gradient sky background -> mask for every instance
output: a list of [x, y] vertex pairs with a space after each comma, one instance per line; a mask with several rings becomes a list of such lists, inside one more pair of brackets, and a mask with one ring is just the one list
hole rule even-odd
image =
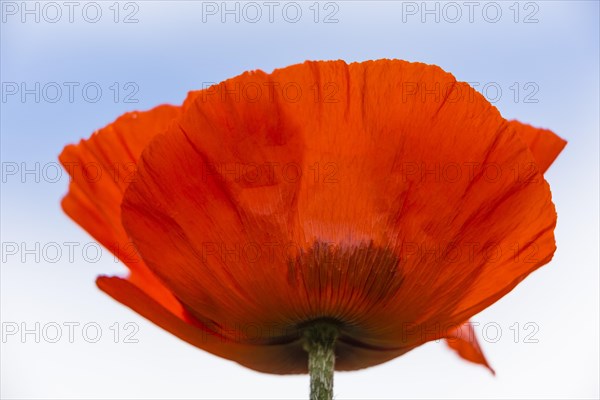
[[[114, 1], [96, 1], [103, 14], [97, 23], [85, 21], [94, 17], [95, 5], [78, 1], [71, 22], [64, 2], [58, 2], [61, 14], [56, 23], [56, 7], [42, 2], [26, 2], [28, 9], [40, 8], [39, 23], [33, 14], [22, 14], [22, 2], [2, 1], [1, 52], [1, 145], [2, 167], [1, 218], [2, 222], [1, 317], [4, 332], [15, 324], [52, 328], [52, 322], [62, 326], [62, 338], [56, 343], [18, 335], [4, 337], [1, 344], [1, 397], [10, 398], [308, 398], [307, 376], [273, 376], [255, 372], [196, 349], [158, 328], [98, 290], [93, 282], [98, 274], [122, 274], [126, 271], [105, 249], [95, 263], [94, 241], [60, 211], [59, 202], [68, 189], [66, 173], [56, 180], [56, 158], [65, 144], [75, 142], [130, 110], [150, 108], [161, 103], [181, 103], [187, 92], [255, 68], [267, 71], [309, 59], [343, 59], [349, 62], [383, 58], [396, 58], [437, 64], [461, 80], [500, 87], [503, 95], [494, 103], [505, 117], [552, 129], [570, 142], [547, 174], [559, 216], [556, 234], [558, 249], [552, 262], [530, 276], [505, 298], [472, 319], [483, 325], [496, 322], [503, 335], [493, 344], [493, 329], [481, 343], [498, 376], [493, 377], [483, 368], [461, 360], [441, 343], [429, 343], [391, 362], [362, 371], [336, 374], [335, 398], [598, 398], [599, 353], [598, 194], [599, 170], [599, 2], [593, 1], [495, 2], [478, 2], [470, 23], [468, 8], [458, 1], [462, 17], [455, 23], [456, 8], [439, 2], [439, 22], [430, 13], [422, 23], [421, 2], [351, 1], [320, 5], [319, 23], [313, 22], [312, 2], [298, 2], [303, 14], [297, 24], [286, 21], [280, 11], [286, 3], [281, 1], [270, 24], [265, 6], [260, 22], [234, 21], [231, 14], [223, 24], [219, 14], [202, 19], [203, 2], [183, 1], [143, 1], [118, 3], [119, 15], [115, 23]], [[9, 95], [13, 83], [31, 88], [54, 81], [65, 89], [55, 104], [44, 97]], [[87, 343], [80, 328], [87, 323], [96, 323], [103, 331], [98, 343]], [[102, 97], [93, 104], [82, 96], [81, 87], [92, 81], [102, 88]], [[38, 262], [32, 254], [21, 260], [23, 242], [27, 248], [46, 247]], [[134, 337], [139, 343], [123, 343], [128, 321], [139, 328]], [[524, 343], [528, 321], [539, 329], [531, 338], [538, 343]], [[63, 83], [79, 82], [71, 103]], [[139, 88], [133, 104], [123, 101], [133, 86]], [[335, 11], [338, 23], [322, 23], [325, 13]], [[71, 260], [65, 242], [79, 242]], [[71, 344], [66, 323], [77, 322]], [[119, 323], [120, 336], [115, 344], [111, 325]], [[38, 162], [40, 174], [21, 174], [23, 168], [33, 169]], [[116, 81], [121, 90], [116, 102], [111, 87]], [[420, 8], [416, 15], [402, 14], [414, 5]], [[132, 11], [137, 23], [121, 22]], [[521, 91], [517, 99], [510, 88], [516, 82]], [[519, 323], [519, 340], [514, 341], [514, 324]], [[49, 243], [57, 243], [63, 254], [57, 255]], [[16, 164], [20, 170], [14, 175], [6, 175]], [[7, 251], [17, 242], [19, 253]], [[87, 259], [81, 248], [89, 242]], [[497, 6], [503, 14], [494, 22]], [[515, 23], [515, 7], [520, 11]]]

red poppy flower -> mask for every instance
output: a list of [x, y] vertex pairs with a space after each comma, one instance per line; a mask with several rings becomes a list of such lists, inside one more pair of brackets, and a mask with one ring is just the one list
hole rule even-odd
[[[67, 146], [59, 158], [72, 174], [70, 189], [62, 204], [66, 213], [106, 247], [122, 259], [132, 272], [127, 278], [99, 276], [97, 285], [112, 297], [182, 339], [202, 349], [259, 371], [281, 374], [307, 372], [307, 354], [303, 347], [303, 331], [316, 320], [336, 327], [335, 369], [356, 370], [391, 360], [428, 341], [442, 338], [466, 360], [488, 365], [466, 321], [504, 296], [530, 273], [550, 261], [555, 250], [554, 231], [556, 216], [549, 187], [542, 175], [567, 143], [551, 132], [503, 119], [497, 110], [469, 86], [435, 66], [391, 60], [358, 63], [308, 62], [267, 73], [255, 70], [201, 91], [191, 92], [182, 107], [164, 105], [145, 112], [127, 113], [77, 145]], [[93, 180], [75, 168], [93, 163], [107, 173]]]

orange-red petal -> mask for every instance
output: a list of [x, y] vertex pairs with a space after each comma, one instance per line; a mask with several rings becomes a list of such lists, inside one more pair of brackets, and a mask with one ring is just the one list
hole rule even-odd
[[545, 173], [567, 144], [566, 141], [548, 129], [536, 128], [528, 124], [513, 120], [508, 123], [519, 135], [527, 145], [532, 153], [538, 167], [541, 173]]
[[[564, 148], [567, 142], [550, 130], [538, 128], [513, 120], [508, 123], [525, 142], [532, 154], [541, 173], [545, 173]], [[494, 374], [496, 373], [490, 366], [478, 342], [472, 325], [468, 322], [461, 325], [450, 333], [446, 341], [449, 347], [456, 351], [459, 356], [469, 361], [483, 365], [489, 369]]]
[[[261, 344], [242, 344], [217, 333], [208, 330], [182, 307], [176, 308], [165, 305], [158, 299], [154, 298], [127, 280], [116, 277], [99, 277], [97, 281], [99, 288], [121, 303], [132, 309], [155, 324], [181, 339], [195, 346], [220, 357], [235, 361], [249, 368], [268, 373], [287, 374], [306, 373], [308, 365], [307, 355], [298, 340], [287, 343], [265, 345]], [[364, 348], [358, 348], [350, 344], [340, 342], [336, 350], [336, 367], [340, 370], [353, 370], [385, 362], [402, 354], [403, 352], [387, 352]]]
[[137, 160], [148, 142], [157, 134], [165, 130], [180, 113], [180, 107], [164, 105], [145, 112], [133, 112], [125, 114], [109, 125], [97, 131], [88, 140], [82, 140], [76, 145], [67, 145], [60, 155], [59, 159], [71, 177], [69, 192], [62, 200], [62, 207], [67, 214], [128, 266], [131, 272], [129, 279], [155, 297], [163, 299], [174, 307], [177, 307], [177, 300], [164, 287], [148, 269], [134, 248], [122, 226], [120, 206], [125, 189], [134, 178]]
[[449, 332], [449, 334], [446, 340], [447, 345], [457, 353], [462, 358], [477, 364], [480, 364], [486, 367], [491, 373], [495, 375], [495, 372], [488, 362], [479, 344], [473, 327], [471, 323], [467, 322], [467, 323], [462, 324], [455, 329]]

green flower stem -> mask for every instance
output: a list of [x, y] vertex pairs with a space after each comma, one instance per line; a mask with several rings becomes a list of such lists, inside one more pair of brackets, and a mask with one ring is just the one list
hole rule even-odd
[[310, 376], [310, 400], [332, 400], [333, 396], [333, 378], [335, 367], [335, 344], [339, 334], [338, 328], [333, 324], [326, 322], [316, 322], [304, 329], [304, 340], [303, 347], [308, 353], [308, 368]]

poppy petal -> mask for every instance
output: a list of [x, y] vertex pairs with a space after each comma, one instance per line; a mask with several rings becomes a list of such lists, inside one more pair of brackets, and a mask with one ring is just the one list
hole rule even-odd
[[[530, 125], [522, 123], [513, 119], [510, 124], [527, 144], [535, 159], [538, 167], [543, 174], [546, 171], [566, 145], [566, 141], [561, 138], [550, 130], [535, 128]], [[458, 355], [467, 360], [484, 365], [495, 375], [495, 371], [490, 366], [482, 351], [475, 334], [473, 327], [470, 323], [462, 324], [462, 325], [451, 333], [446, 340], [449, 347], [456, 351]]]
[[167, 128], [180, 111], [179, 107], [164, 105], [145, 112], [133, 112], [125, 114], [112, 123], [96, 132], [88, 140], [82, 140], [76, 145], [67, 145], [58, 158], [71, 177], [69, 192], [63, 199], [61, 204], [65, 213], [92, 235], [99, 242], [128, 266], [131, 272], [129, 279], [161, 298], [170, 298], [172, 305], [176, 301], [173, 297], [147, 268], [137, 253], [122, 226], [120, 216], [120, 206], [125, 189], [133, 179], [136, 163], [143, 149], [154, 136]]
[[[173, 126], [167, 134], [158, 136], [145, 150], [138, 165], [137, 178], [126, 191], [122, 207], [123, 224], [149, 268], [176, 294], [194, 316], [212, 329], [230, 332], [244, 330], [256, 323], [261, 324], [266, 318], [281, 329], [286, 320], [282, 315], [289, 304], [287, 298], [291, 295], [283, 290], [287, 286], [286, 275], [276, 274], [285, 259], [279, 257], [280, 252], [262, 253], [260, 260], [253, 260], [255, 247], [264, 252], [263, 244], [282, 242], [284, 237], [276, 224], [260, 220], [259, 216], [246, 214], [233, 202], [231, 193], [225, 182], [210, 171], [205, 156], [195, 148], [179, 126]], [[284, 298], [273, 300], [283, 292]], [[249, 219], [256, 223], [243, 225]], [[257, 293], [271, 294], [257, 297]], [[280, 308], [271, 308], [275, 304]]]
[[528, 146], [533, 155], [539, 169], [543, 175], [567, 144], [567, 142], [551, 131], [546, 129], [536, 128], [528, 124], [513, 120], [508, 123], [515, 130]]
[[[217, 356], [234, 361], [249, 368], [262, 372], [278, 374], [291, 374], [306, 373], [308, 366], [307, 354], [298, 340], [289, 343], [265, 345], [251, 345], [238, 343], [208, 329], [191, 315], [182, 306], [175, 308], [170, 305], [166, 305], [158, 299], [154, 298], [128, 280], [117, 277], [100, 276], [97, 280], [98, 287], [116, 300], [177, 337], [197, 347]], [[386, 352], [357, 347], [340, 342], [337, 350], [336, 369], [341, 370], [353, 370], [385, 362], [400, 355], [405, 352]]]
[[486, 367], [491, 373], [495, 375], [495, 371], [489, 364], [479, 344], [473, 326], [468, 322], [463, 324], [462, 324], [454, 330], [450, 332], [446, 340], [447, 345], [457, 353], [462, 358], [477, 364], [480, 364]]

